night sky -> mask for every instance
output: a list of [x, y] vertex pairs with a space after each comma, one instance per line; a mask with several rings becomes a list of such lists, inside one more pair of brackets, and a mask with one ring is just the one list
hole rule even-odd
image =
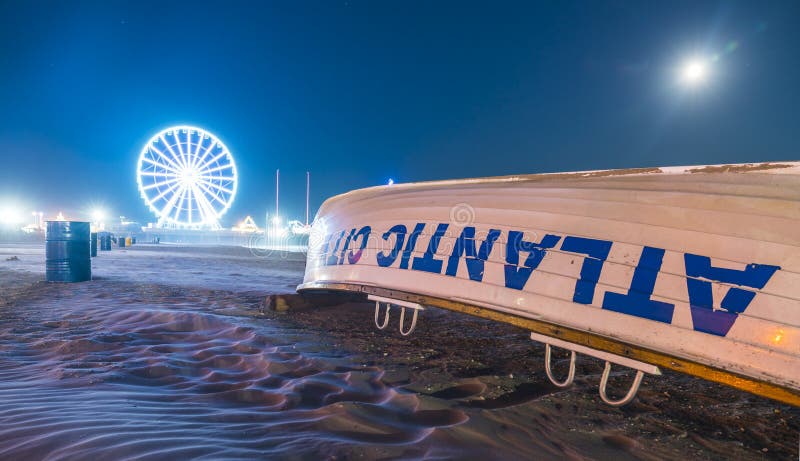
[[[594, 169], [800, 159], [800, 2], [650, 2], [384, 2], [380, 1], [274, 2], [84, 2], [0, 1], [0, 199], [33, 210], [84, 210], [96, 206], [146, 222], [155, 220], [139, 197], [134, 174], [142, 145], [159, 130], [175, 124], [194, 124], [215, 133], [231, 150], [239, 167], [239, 196], [222, 222], [229, 225], [251, 213], [262, 223], [264, 212], [274, 206], [274, 169], [281, 168], [283, 205], [293, 218], [303, 215], [305, 170], [312, 173], [312, 212], [329, 195], [387, 182]], [[700, 56], [710, 62], [707, 82], [691, 87], [679, 82], [679, 69], [688, 58]]]

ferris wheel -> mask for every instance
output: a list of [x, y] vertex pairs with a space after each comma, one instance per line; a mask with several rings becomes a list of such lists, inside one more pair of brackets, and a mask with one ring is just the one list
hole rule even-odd
[[219, 219], [230, 207], [236, 194], [237, 182], [237, 173], [233, 157], [227, 148], [216, 136], [202, 129], [189, 126], [176, 126], [164, 130], [152, 137], [142, 149], [138, 162], [137, 181], [141, 195], [147, 205], [158, 217], [158, 227], [199, 228], [219, 228]]

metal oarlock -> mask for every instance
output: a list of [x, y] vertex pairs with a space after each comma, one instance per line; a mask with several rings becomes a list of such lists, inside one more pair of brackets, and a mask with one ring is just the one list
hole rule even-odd
[[570, 360], [569, 369], [567, 377], [564, 381], [559, 381], [553, 376], [551, 368], [551, 345], [546, 343], [545, 348], [545, 367], [546, 375], [553, 384], [558, 387], [567, 387], [571, 385], [574, 379], [575, 372], [576, 351], [570, 351]]
[[403, 330], [406, 307], [401, 307], [400, 325], [399, 327], [401, 335], [406, 336], [410, 335], [414, 331], [416, 327], [418, 315], [420, 309], [413, 309], [414, 311], [411, 326], [407, 331]]
[[[377, 296], [369, 295], [367, 299], [375, 301], [375, 310], [374, 321], [377, 328], [382, 330], [386, 328], [388, 324], [391, 306], [394, 305], [401, 307], [400, 323], [399, 328], [401, 335], [408, 336], [415, 330], [417, 323], [419, 311], [424, 310], [423, 306], [419, 304], [410, 302]], [[404, 329], [406, 308], [414, 310], [410, 327], [406, 330]], [[383, 302], [387, 305], [385, 316], [382, 323], [379, 323], [380, 306]]]
[[375, 306], [375, 314], [374, 321], [377, 328], [381, 330], [385, 329], [388, 324], [389, 320], [389, 315], [391, 304], [387, 304], [387, 306], [384, 320], [382, 324], [379, 324], [378, 322], [380, 307], [380, 301], [376, 301]]
[[[549, 380], [558, 387], [565, 387], [572, 383], [574, 378], [576, 353], [580, 353], [594, 357], [605, 361], [605, 367], [600, 381], [599, 392], [602, 401], [611, 406], [621, 406], [631, 402], [635, 398], [645, 373], [656, 375], [661, 375], [661, 371], [657, 366], [618, 355], [605, 352], [536, 333], [531, 332], [531, 339], [545, 343], [545, 370]], [[618, 400], [611, 400], [608, 396], [606, 390], [612, 363], [638, 370], [630, 388], [625, 396]], [[553, 376], [551, 368], [551, 346], [560, 347], [571, 351], [569, 374], [564, 381], [558, 381]]]
[[615, 400], [609, 399], [606, 392], [606, 388], [611, 368], [611, 363], [606, 360], [604, 370], [600, 381], [599, 392], [601, 399], [607, 404], [613, 406], [623, 406], [632, 401], [635, 397], [644, 375], [644, 371], [638, 369], [631, 387], [623, 399]]

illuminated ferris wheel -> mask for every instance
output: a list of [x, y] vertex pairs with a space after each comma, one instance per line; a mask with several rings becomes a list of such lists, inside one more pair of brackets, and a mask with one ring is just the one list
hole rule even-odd
[[158, 227], [199, 228], [219, 228], [219, 219], [230, 207], [236, 194], [237, 182], [237, 173], [233, 157], [225, 145], [214, 135], [202, 129], [189, 126], [176, 126], [164, 130], [152, 137], [142, 149], [138, 164], [137, 179], [140, 192], [147, 205], [158, 217]]

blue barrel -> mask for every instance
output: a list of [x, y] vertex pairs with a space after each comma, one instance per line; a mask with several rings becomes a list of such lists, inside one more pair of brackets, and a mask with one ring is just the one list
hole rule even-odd
[[96, 233], [92, 233], [90, 234], [91, 244], [90, 248], [91, 253], [91, 257], [97, 257], [98, 245], [98, 234]]
[[98, 233], [99, 242], [99, 251], [111, 251], [111, 243], [110, 234], [107, 232]]
[[126, 244], [126, 238], [124, 237], [118, 236], [117, 239], [118, 247], [121, 248], [125, 248]]
[[46, 226], [46, 280], [50, 282], [79, 282], [91, 280], [91, 258], [90, 223], [86, 222], [54, 221], [47, 221]]

